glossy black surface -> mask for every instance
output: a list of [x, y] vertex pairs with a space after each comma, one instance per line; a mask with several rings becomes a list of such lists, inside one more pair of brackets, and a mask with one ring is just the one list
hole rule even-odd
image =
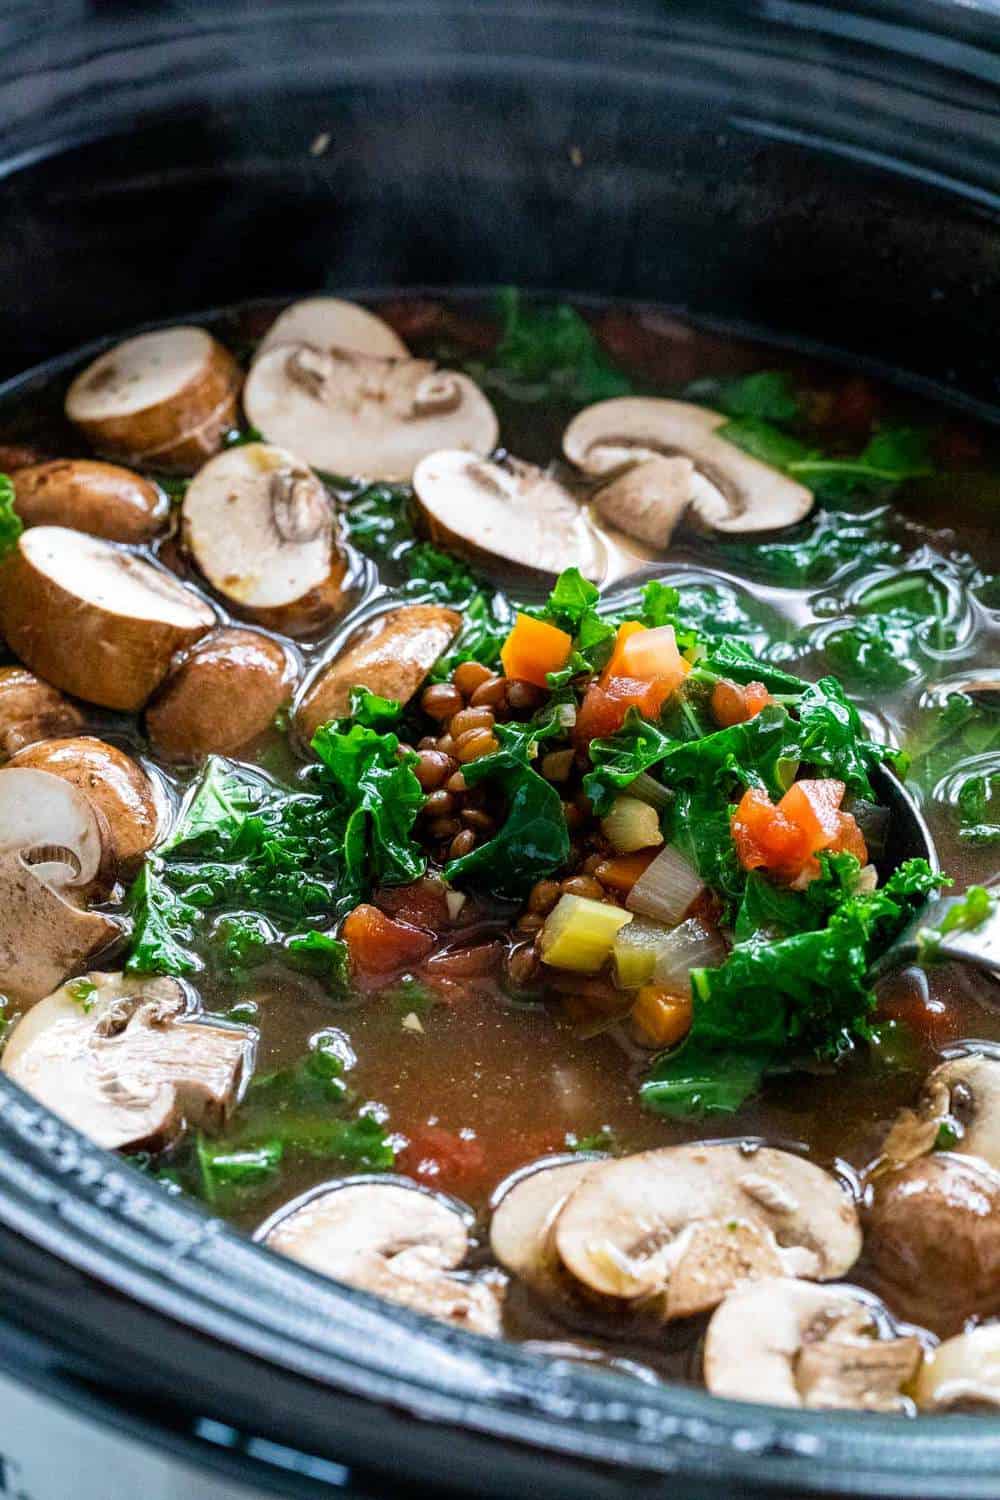
[[[995, 401], [998, 286], [997, 22], [973, 7], [764, 5], [419, 3], [0, 6], [0, 293], [5, 311], [1, 363], [8, 373], [94, 336], [201, 305], [326, 286], [520, 283], [649, 299], [841, 350], [848, 363], [890, 367], [985, 410]], [[993, 1496], [1000, 1490], [1000, 1429], [969, 1417], [920, 1421], [779, 1412], [715, 1401], [696, 1391], [648, 1388], [437, 1328], [278, 1261], [90, 1146], [0, 1079], [0, 1220], [6, 1226], [0, 1292], [9, 1326], [44, 1340], [50, 1365], [68, 1384], [89, 1382], [179, 1431], [205, 1415], [354, 1466], [394, 1489], [407, 1483], [487, 1495], [802, 1494]]]

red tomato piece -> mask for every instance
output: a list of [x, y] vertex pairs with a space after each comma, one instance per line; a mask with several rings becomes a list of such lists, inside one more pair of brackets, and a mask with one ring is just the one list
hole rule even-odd
[[432, 876], [428, 876], [406, 885], [380, 888], [374, 895], [373, 900], [383, 912], [404, 923], [438, 932], [450, 925], [447, 897], [447, 888], [443, 881]]
[[840, 807], [845, 791], [844, 783], [831, 778], [797, 781], [782, 798], [777, 806], [787, 819], [801, 829], [808, 843], [808, 853], [813, 854], [834, 845], [841, 831]]
[[384, 976], [401, 970], [422, 960], [436, 944], [433, 934], [390, 917], [373, 905], [363, 904], [355, 908], [345, 920], [342, 935], [347, 944], [353, 968], [362, 976]]
[[734, 814], [731, 823], [731, 832], [741, 863], [748, 869], [764, 867], [783, 874], [796, 874], [809, 856], [808, 842], [801, 828], [792, 822], [780, 806], [775, 806], [765, 792], [758, 788], [748, 788]]

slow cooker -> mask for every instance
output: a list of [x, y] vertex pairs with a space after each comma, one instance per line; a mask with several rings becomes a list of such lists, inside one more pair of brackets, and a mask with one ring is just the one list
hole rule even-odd
[[[822, 352], [993, 419], [999, 399], [994, 337], [1000, 297], [999, 17], [992, 0], [858, 0], [846, 7], [792, 0], [690, 5], [678, 0], [369, 0], [119, 3], [115, 0], [51, 0], [43, 9], [11, 0], [0, 7], [0, 278], [4, 310], [0, 373], [24, 383], [23, 371], [103, 335], [216, 304], [316, 289], [500, 285], [656, 301], [719, 326]], [[974, 1417], [891, 1419], [754, 1408], [482, 1343], [283, 1263], [76, 1135], [3, 1078], [0, 1099], [0, 1494], [38, 1500], [348, 1494], [719, 1495], [995, 1496], [1000, 1490], [1000, 1428]]]

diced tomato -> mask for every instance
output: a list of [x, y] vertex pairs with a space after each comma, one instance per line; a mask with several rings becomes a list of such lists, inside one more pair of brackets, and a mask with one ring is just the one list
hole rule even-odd
[[785, 794], [778, 805], [781, 812], [804, 832], [808, 842], [808, 853], [813, 854], [830, 847], [836, 840], [840, 832], [840, 817], [839, 810], [845, 791], [844, 783], [831, 778], [798, 781]]
[[438, 1124], [428, 1122], [408, 1132], [408, 1143], [398, 1155], [396, 1163], [398, 1170], [423, 1182], [460, 1193], [482, 1183], [487, 1167], [486, 1153], [483, 1145], [473, 1131], [452, 1131]]
[[375, 905], [361, 904], [348, 915], [343, 926], [342, 935], [347, 944], [352, 964], [356, 972], [363, 977], [382, 976], [401, 970], [423, 959], [435, 945], [434, 934], [387, 916]]
[[835, 424], [852, 432], [864, 435], [869, 434], [882, 405], [878, 391], [864, 376], [850, 378], [836, 393], [832, 415]]
[[677, 687], [690, 669], [690, 665], [681, 657], [676, 642], [675, 632], [670, 625], [633, 633], [625, 640], [622, 650], [621, 675], [652, 681], [671, 681]]
[[770, 693], [762, 682], [753, 681], [743, 686], [723, 678], [714, 688], [711, 701], [712, 715], [720, 728], [728, 728], [751, 719], [772, 701]]
[[374, 902], [384, 913], [404, 923], [438, 932], [447, 927], [450, 922], [447, 900], [447, 888], [442, 880], [430, 875], [417, 881], [401, 886], [380, 888], [373, 896]]
[[839, 812], [839, 829], [837, 837], [831, 848], [837, 852], [845, 852], [854, 855], [862, 866], [868, 863], [868, 851], [866, 841], [860, 828], [852, 814]]
[[746, 869], [767, 868], [777, 873], [793, 876], [801, 869], [811, 852], [805, 832], [789, 819], [780, 806], [775, 806], [763, 790], [751, 787], [747, 789], [732, 818], [731, 833], [741, 862]]

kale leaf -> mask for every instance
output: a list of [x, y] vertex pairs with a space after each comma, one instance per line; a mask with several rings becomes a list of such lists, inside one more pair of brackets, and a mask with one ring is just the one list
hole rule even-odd
[[7, 557], [14, 549], [23, 530], [23, 524], [15, 509], [15, 491], [13, 483], [7, 475], [0, 473], [0, 561]]

